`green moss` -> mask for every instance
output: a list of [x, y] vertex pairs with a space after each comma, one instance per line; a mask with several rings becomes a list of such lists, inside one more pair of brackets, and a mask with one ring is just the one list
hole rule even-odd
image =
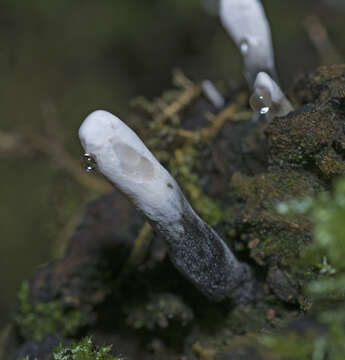
[[341, 155], [336, 152], [332, 147], [323, 151], [315, 158], [316, 164], [325, 178], [330, 179], [345, 173], [345, 163], [343, 160]]
[[332, 108], [322, 109], [310, 106], [301, 109], [297, 112], [291, 112], [287, 117], [273, 119], [268, 126], [267, 132], [270, 138], [270, 154], [272, 159], [275, 163], [280, 165], [281, 163], [296, 164], [303, 166], [315, 161], [314, 158], [323, 150], [327, 147], [331, 147], [339, 131]]
[[[287, 265], [294, 261], [310, 239], [311, 227], [311, 222], [304, 215], [292, 220], [283, 216], [276, 211], [276, 205], [283, 200], [291, 199], [297, 196], [310, 196], [315, 194], [323, 188], [319, 181], [314, 177], [302, 172], [281, 170], [276, 170], [271, 172], [250, 177], [239, 174], [234, 174], [231, 182], [234, 194], [245, 200], [244, 206], [237, 210], [236, 219], [236, 234], [240, 235], [241, 242], [244, 242], [250, 250], [251, 256], [255, 261], [261, 265], [266, 263]], [[233, 218], [234, 212], [229, 212], [229, 219]]]
[[332, 98], [340, 99], [345, 97], [345, 88], [344, 84], [345, 74], [345, 64], [340, 65], [324, 66], [318, 68], [317, 70], [300, 78], [299, 80], [295, 85], [291, 95], [296, 103], [303, 104], [308, 103], [323, 104]]
[[267, 347], [283, 355], [283, 359], [291, 359], [302, 360], [306, 359], [329, 360], [344, 360], [345, 348], [345, 318], [344, 299], [345, 277], [345, 265], [344, 261], [345, 253], [345, 177], [336, 182], [332, 192], [323, 192], [313, 199], [289, 202], [279, 206], [280, 214], [307, 214], [314, 223], [312, 246], [304, 252], [303, 258], [305, 267], [313, 266], [318, 273], [318, 278], [310, 283], [306, 291], [309, 297], [313, 300], [318, 322], [325, 325], [325, 330], [310, 332], [304, 335], [302, 339], [294, 333], [286, 334], [282, 336], [266, 336], [262, 338], [262, 343]]
[[[345, 178], [337, 180], [332, 192], [323, 192], [313, 198], [309, 197], [300, 201], [296, 200], [286, 202], [278, 205], [278, 210], [281, 215], [307, 215], [314, 224], [313, 231], [314, 243], [305, 256], [308, 256], [316, 253], [319, 256], [323, 255], [327, 257], [334, 268], [336, 272], [345, 271], [345, 266], [343, 259], [345, 252], [345, 245], [344, 241], [345, 235], [345, 229], [344, 225], [345, 219]], [[310, 262], [310, 256], [307, 261]], [[328, 262], [324, 263], [326, 266]]]
[[27, 339], [41, 340], [46, 334], [57, 334], [63, 336], [72, 336], [76, 334], [82, 325], [81, 313], [77, 310], [73, 309], [66, 309], [60, 301], [58, 300], [45, 303], [41, 302], [37, 303], [31, 303], [29, 300], [29, 286], [28, 282], [24, 282], [21, 287], [18, 294], [19, 306], [16, 322], [20, 330], [22, 336]]
[[197, 166], [199, 152], [192, 146], [186, 145], [182, 148], [176, 149], [168, 164], [168, 168], [171, 173], [178, 181], [187, 195], [193, 206], [201, 217], [212, 226], [213, 226], [220, 222], [224, 216], [225, 212], [221, 208], [219, 204], [205, 194], [201, 186], [199, 178], [195, 170]]
[[[113, 357], [110, 353], [113, 346], [107, 346], [95, 347], [92, 342], [91, 338], [87, 337], [69, 347], [64, 347], [60, 345], [53, 353], [51, 356], [51, 360], [121, 360], [117, 357]], [[29, 358], [27, 357], [20, 360], [29, 360]]]
[[117, 357], [114, 357], [110, 354], [112, 346], [102, 346], [96, 349], [93, 344], [91, 339], [87, 337], [82, 340], [78, 343], [75, 344], [70, 347], [64, 348], [61, 345], [53, 354], [52, 360], [121, 360]]
[[[303, 360], [312, 359], [313, 353], [314, 344], [310, 341], [300, 341], [300, 335], [295, 334], [291, 334], [283, 337], [266, 336], [262, 336], [260, 340], [262, 345], [268, 349], [272, 350], [273, 354], [275, 352], [280, 355], [281, 355], [280, 359], [289, 360], [296, 360], [298, 359]], [[304, 340], [305, 340], [309, 337], [304, 334]]]
[[[235, 312], [230, 316], [232, 329], [245, 329], [247, 332], [245, 336], [233, 338], [224, 349], [225, 356], [215, 357], [224, 360], [230, 355], [234, 358], [242, 356], [249, 358], [260, 358], [271, 360], [343, 360], [345, 352], [345, 310], [344, 306], [345, 270], [345, 207], [345, 177], [337, 181], [331, 192], [321, 192], [316, 195], [307, 197], [301, 200], [291, 200], [277, 205], [279, 215], [287, 217], [291, 222], [301, 217], [307, 217], [312, 224], [312, 239], [309, 246], [302, 248], [301, 259], [296, 265], [298, 271], [302, 273], [312, 273], [313, 280], [307, 282], [304, 290], [306, 297], [304, 301], [302, 311], [310, 313], [308, 318], [291, 322], [291, 311], [288, 316], [277, 313], [282, 320], [270, 327], [260, 324], [260, 317], [253, 317], [250, 311], [250, 324], [254, 323], [254, 327], [246, 327], [247, 308], [242, 308], [242, 312]], [[255, 328], [256, 318], [260, 328], [265, 329], [260, 335]], [[274, 243], [272, 238], [266, 245]]]

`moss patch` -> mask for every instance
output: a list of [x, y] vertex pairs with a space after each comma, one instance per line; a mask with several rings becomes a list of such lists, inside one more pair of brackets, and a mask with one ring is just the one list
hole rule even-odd
[[[120, 358], [112, 356], [111, 353], [112, 346], [106, 346], [96, 347], [92, 342], [91, 338], [87, 337], [76, 343], [71, 346], [67, 347], [60, 346], [53, 352], [51, 356], [51, 360], [121, 360]], [[29, 360], [29, 356], [21, 359], [22, 360]]]
[[45, 303], [31, 303], [29, 299], [29, 284], [25, 281], [19, 290], [18, 299], [19, 299], [18, 312], [16, 320], [21, 335], [26, 339], [40, 340], [47, 334], [51, 334], [65, 336], [75, 336], [82, 325], [81, 313], [75, 309], [68, 309], [63, 306], [61, 302], [57, 300]]

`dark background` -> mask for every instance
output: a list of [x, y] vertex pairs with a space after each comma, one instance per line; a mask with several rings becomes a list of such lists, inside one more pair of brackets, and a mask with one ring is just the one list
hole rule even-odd
[[[208, 78], [218, 83], [230, 80], [243, 83], [241, 61], [237, 50], [222, 28], [217, 17], [211, 14], [217, 1], [185, 0], [29, 0], [0, 0], [0, 202], [0, 330], [11, 317], [19, 285], [40, 265], [61, 254], [73, 229], [78, 222], [83, 204], [103, 192], [83, 184], [73, 172], [81, 172], [79, 160], [82, 153], [76, 134], [81, 121], [90, 111], [101, 108], [114, 112], [125, 120], [130, 108], [129, 101], [140, 94], [151, 98], [170, 86], [172, 69], [179, 68], [190, 78], [196, 81]], [[345, 57], [345, 0], [282, 1], [276, 0], [264, 0], [264, 4], [271, 23], [279, 74], [284, 88], [289, 88], [293, 78], [303, 71], [311, 70], [320, 64], [339, 62]], [[29, 136], [30, 140], [22, 139], [7, 151], [1, 150], [1, 146], [9, 141], [9, 134]], [[55, 146], [51, 138], [63, 145], [64, 154], [57, 148], [55, 157], [47, 153]], [[322, 49], [316, 47], [312, 36], [308, 35], [308, 29], [318, 35], [316, 41]], [[71, 158], [74, 162], [69, 170], [64, 167]], [[322, 31], [327, 31], [326, 42], [322, 40]], [[39, 144], [42, 139], [47, 140], [47, 144]], [[321, 32], [315, 24], [321, 25]]]

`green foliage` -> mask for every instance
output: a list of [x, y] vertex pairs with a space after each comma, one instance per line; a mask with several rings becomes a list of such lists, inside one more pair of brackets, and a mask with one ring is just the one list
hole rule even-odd
[[319, 268], [320, 278], [309, 285], [309, 294], [315, 297], [324, 297], [329, 298], [331, 293], [343, 299], [345, 284], [345, 261], [344, 263], [345, 250], [345, 177], [337, 181], [332, 192], [324, 192], [315, 198], [308, 198], [301, 201], [296, 201], [280, 204], [277, 210], [282, 214], [289, 214], [308, 215], [314, 224], [313, 237], [313, 244], [304, 255], [305, 263]]
[[311, 266], [318, 271], [318, 278], [310, 283], [306, 292], [314, 302], [314, 307], [318, 307], [317, 320], [326, 326], [327, 332], [314, 331], [304, 335], [302, 339], [294, 334], [283, 336], [264, 336], [261, 343], [283, 355], [282, 359], [344, 360], [345, 348], [345, 309], [344, 305], [345, 269], [345, 176], [336, 182], [331, 192], [320, 193], [315, 199], [310, 198], [299, 201], [292, 201], [278, 205], [278, 210], [281, 214], [292, 215], [306, 215], [314, 222], [313, 243], [303, 256], [304, 266]]
[[29, 286], [27, 282], [24, 282], [21, 287], [18, 294], [19, 306], [18, 314], [16, 320], [21, 332], [22, 336], [28, 339], [41, 340], [45, 334], [56, 334], [64, 336], [71, 336], [76, 334], [78, 330], [82, 325], [81, 313], [77, 310], [66, 309], [59, 300], [43, 303], [30, 303], [29, 298]]
[[[93, 344], [91, 338], [87, 337], [69, 347], [64, 347], [60, 345], [52, 354], [51, 360], [121, 360], [117, 357], [114, 357], [110, 354], [112, 346], [103, 346], [96, 348]], [[26, 357], [19, 360], [30, 360]]]
[[112, 346], [104, 346], [97, 348], [95, 348], [92, 342], [91, 338], [87, 337], [75, 344], [70, 347], [65, 348], [61, 346], [54, 352], [52, 356], [52, 360], [120, 360], [119, 358], [113, 357], [110, 353]]

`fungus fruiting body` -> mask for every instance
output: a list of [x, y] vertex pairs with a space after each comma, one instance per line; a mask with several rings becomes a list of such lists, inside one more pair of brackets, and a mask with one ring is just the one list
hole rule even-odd
[[225, 106], [225, 99], [210, 80], [204, 80], [202, 83], [202, 88], [205, 95], [214, 106], [215, 108], [220, 109]]
[[210, 298], [217, 301], [230, 297], [237, 302], [247, 301], [251, 297], [252, 285], [251, 273], [248, 267], [238, 261], [224, 242], [209, 225], [204, 222], [194, 211], [182, 192], [178, 184], [170, 174], [157, 160], [135, 133], [117, 117], [108, 112], [99, 110], [90, 114], [84, 121], [79, 130], [79, 135], [84, 151], [93, 158], [99, 171], [113, 183], [115, 187], [125, 194], [130, 200], [149, 220], [156, 230], [163, 235], [168, 245], [169, 256], [177, 268], [201, 291]]
[[253, 110], [267, 115], [269, 119], [277, 116], [280, 117], [286, 115], [293, 110], [293, 107], [280, 88], [272, 78], [267, 74], [261, 71], [257, 76], [253, 88], [253, 93], [250, 99], [250, 104]]
[[274, 55], [270, 27], [265, 14], [264, 8], [259, 0], [220, 0], [220, 14], [221, 22], [240, 50], [242, 55], [245, 67], [245, 75], [250, 87], [252, 87], [258, 73], [263, 71], [269, 74], [276, 79], [276, 74], [274, 60]]

